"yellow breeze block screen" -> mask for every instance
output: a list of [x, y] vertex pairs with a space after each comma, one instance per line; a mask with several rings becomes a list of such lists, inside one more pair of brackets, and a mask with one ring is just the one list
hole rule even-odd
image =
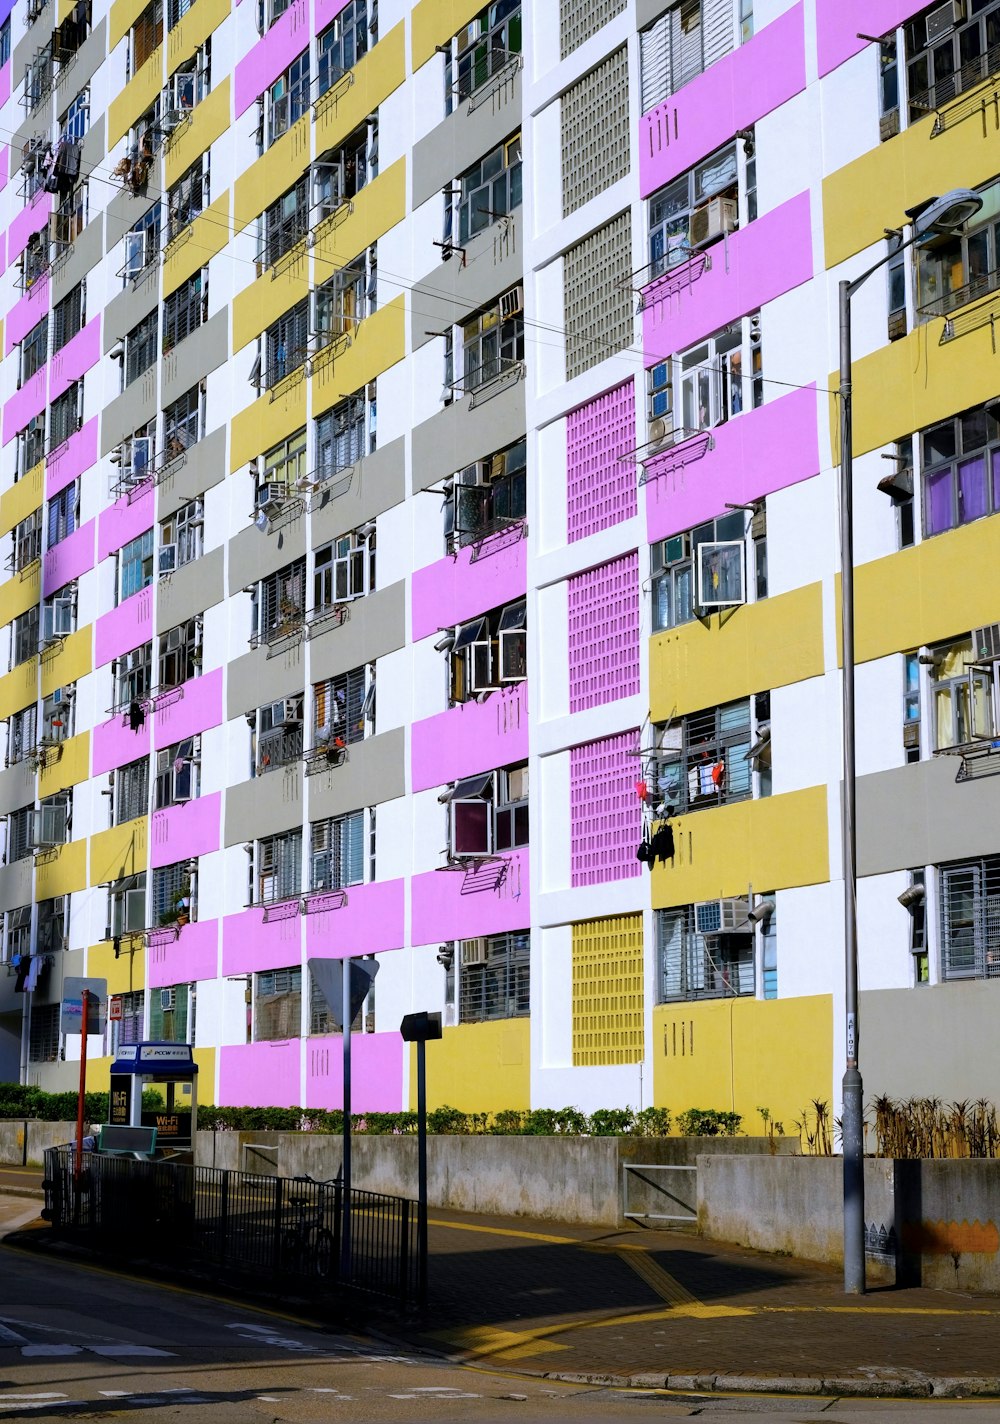
[[577, 923], [572, 926], [572, 974], [573, 1066], [598, 1066], [638, 1063], [644, 1057], [643, 931], [641, 913]]

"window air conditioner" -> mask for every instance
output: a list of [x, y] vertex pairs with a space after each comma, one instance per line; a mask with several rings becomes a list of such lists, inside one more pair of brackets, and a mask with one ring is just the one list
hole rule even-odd
[[174, 988], [161, 988], [160, 993], [160, 1006], [161, 1012], [165, 1012], [174, 1011], [176, 1003]]
[[926, 18], [926, 33], [928, 45], [932, 45], [949, 33], [964, 17], [965, 9], [963, 0], [949, 0], [946, 4], [940, 6], [928, 14]]
[[500, 297], [499, 306], [499, 314], [501, 322], [523, 312], [523, 286], [519, 284]]
[[689, 227], [689, 245], [693, 248], [701, 247], [736, 229], [738, 218], [738, 206], [735, 200], [720, 197], [716, 197], [692, 212]]
[[303, 715], [303, 699], [300, 697], [284, 698], [282, 702], [281, 722], [283, 726], [301, 723]]
[[256, 509], [268, 509], [280, 504], [286, 498], [286, 487], [280, 482], [269, 482], [261, 485], [257, 488], [256, 503]]
[[750, 907], [747, 898], [726, 898], [694, 904], [696, 932], [703, 935], [737, 932], [752, 933], [753, 926], [748, 921]]
[[463, 968], [472, 966], [485, 965], [487, 961], [487, 950], [485, 938], [480, 937], [474, 939], [463, 941], [461, 947], [461, 963]]
[[1000, 622], [973, 629], [972, 638], [974, 659], [981, 662], [1000, 660]]
[[162, 749], [157, 752], [156, 770], [158, 775], [168, 772], [171, 766], [171, 757], [169, 749]]

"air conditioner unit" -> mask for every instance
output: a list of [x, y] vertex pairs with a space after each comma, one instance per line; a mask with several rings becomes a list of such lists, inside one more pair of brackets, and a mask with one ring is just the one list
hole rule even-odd
[[174, 572], [177, 566], [177, 543], [170, 543], [161, 546], [158, 556], [158, 573], [161, 578]]
[[161, 1012], [169, 1012], [175, 1009], [176, 1003], [175, 990], [172, 988], [161, 988], [160, 993], [160, 1006]]
[[972, 637], [973, 653], [975, 661], [983, 662], [1000, 660], [1000, 622], [973, 629]]
[[884, 142], [900, 133], [900, 110], [896, 108], [890, 110], [881, 116], [879, 125], [880, 141]]
[[693, 248], [701, 247], [731, 232], [736, 228], [738, 220], [738, 205], [734, 199], [716, 197], [692, 212], [689, 227], [689, 245]]
[[300, 697], [284, 698], [282, 704], [281, 722], [283, 726], [301, 723], [303, 715], [303, 699]]
[[281, 504], [287, 496], [287, 491], [285, 485], [279, 482], [269, 482], [260, 485], [257, 490], [256, 499], [256, 508], [265, 510]]
[[169, 749], [162, 749], [157, 752], [156, 769], [158, 775], [168, 772], [171, 766], [171, 757]]
[[461, 963], [463, 968], [487, 964], [488, 955], [485, 937], [479, 937], [474, 939], [463, 941], [461, 945]]
[[653, 444], [657, 444], [665, 440], [672, 432], [672, 426], [667, 421], [662, 418], [656, 418], [650, 422], [649, 429], [649, 443]]
[[703, 935], [711, 935], [735, 932], [752, 933], [752, 926], [748, 921], [750, 906], [746, 898], [727, 898], [694, 904], [696, 932]]
[[932, 45], [945, 36], [964, 18], [965, 11], [964, 0], [950, 0], [945, 4], [940, 6], [926, 16], [926, 30], [927, 44]]
[[511, 318], [523, 311], [523, 286], [519, 284], [500, 297], [499, 304], [499, 315], [501, 321]]
[[903, 743], [904, 749], [919, 749], [920, 741], [920, 731], [919, 722], [915, 721], [904, 722], [903, 729]]
[[905, 311], [898, 311], [890, 314], [888, 321], [888, 338], [891, 342], [907, 336], [907, 317]]

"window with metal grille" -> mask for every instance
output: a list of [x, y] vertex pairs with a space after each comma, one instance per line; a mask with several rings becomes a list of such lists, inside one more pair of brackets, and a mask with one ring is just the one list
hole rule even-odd
[[256, 872], [255, 899], [257, 903], [266, 904], [294, 898], [301, 893], [301, 867], [302, 835], [301, 828], [259, 840], [256, 846]]
[[310, 227], [309, 175], [305, 174], [280, 198], [266, 209], [262, 217], [262, 241], [259, 260], [266, 268], [272, 266], [304, 238]]
[[19, 432], [18, 473], [21, 478], [28, 474], [45, 456], [45, 416], [44, 412], [32, 418], [24, 429]]
[[188, 1043], [189, 997], [189, 984], [180, 984], [175, 986], [150, 989], [150, 1040], [178, 1043]]
[[[330, 1006], [310, 974], [309, 1035], [323, 1035], [341, 1032], [342, 1009], [340, 1004]], [[359, 1008], [351, 1025], [351, 1032], [373, 1031], [371, 1027], [374, 1021], [374, 1010], [376, 990], [374, 980], [372, 980], [369, 992]]]
[[290, 967], [257, 973], [254, 977], [254, 1041], [276, 1041], [299, 1037], [301, 1030], [301, 967]]
[[21, 386], [30, 380], [45, 363], [48, 352], [48, 333], [49, 319], [47, 313], [23, 338], [21, 344], [20, 379]]
[[195, 1], [193, 0], [168, 0], [167, 7], [167, 23], [168, 31], [174, 29]]
[[201, 670], [201, 627], [196, 616], [159, 637], [158, 686], [162, 689], [179, 687], [191, 678], [198, 676]]
[[152, 686], [152, 643], [146, 643], [120, 657], [111, 667], [115, 685], [115, 707], [120, 710], [129, 709], [132, 704], [142, 704], [149, 694]]
[[255, 588], [252, 621], [252, 630], [255, 641], [266, 641], [302, 624], [304, 619], [306, 571], [305, 559], [301, 558], [266, 578]]
[[462, 389], [467, 393], [482, 387], [510, 370], [524, 359], [524, 318], [519, 295], [509, 294], [462, 325], [463, 359]]
[[654, 911], [658, 973], [659, 1002], [746, 996], [754, 994], [754, 938], [749, 925], [744, 932], [704, 935], [697, 931], [695, 905]]
[[74, 735], [76, 691], [75, 683], [64, 687], [55, 689], [44, 696], [42, 704], [42, 718], [41, 735], [47, 742], [54, 743], [66, 740]]
[[[116, 1054], [119, 1046], [138, 1043], [143, 1040], [144, 990], [125, 993], [120, 995], [121, 1007], [121, 1019], [111, 1021], [112, 1033], [112, 1052]], [[151, 993], [158, 992], [152, 989]]]
[[448, 112], [483, 87], [522, 52], [522, 0], [495, 0], [458, 32], [446, 54], [446, 96]]
[[526, 516], [526, 442], [522, 440], [507, 449], [464, 468], [455, 475], [452, 489], [443, 506], [445, 541], [448, 552], [477, 542], [522, 522]]
[[155, 308], [127, 334], [125, 341], [124, 378], [125, 387], [129, 385], [142, 375], [155, 364], [158, 352], [157, 343], [159, 313]]
[[942, 976], [945, 980], [1000, 978], [1000, 857], [993, 856], [962, 863], [943, 865], [939, 871], [941, 952]]
[[[919, 323], [948, 314], [997, 290], [1000, 285], [1000, 177], [978, 190], [983, 203], [982, 209], [957, 233], [934, 241], [933, 246], [919, 247], [914, 252], [916, 317]], [[900, 272], [899, 285], [904, 288], [896, 303], [898, 309], [905, 310], [905, 290], [903, 276]], [[1000, 22], [1000, 6], [996, 13]]]
[[746, 699], [685, 716], [679, 722], [657, 728], [658, 751], [652, 761], [650, 772], [658, 801], [672, 807], [675, 813], [721, 805], [749, 798], [752, 794], [751, 763], [749, 757], [752, 743], [750, 699]]
[[253, 760], [253, 775], [262, 775], [297, 761], [302, 757], [304, 748], [303, 715], [303, 695], [299, 694], [264, 705], [246, 718], [251, 727]]
[[292, 495], [299, 481], [306, 475], [306, 431], [304, 427], [266, 452], [263, 457], [263, 472], [258, 475], [255, 490], [255, 504], [259, 506]]
[[264, 385], [270, 389], [288, 375], [302, 367], [308, 354], [310, 298], [306, 297], [282, 316], [268, 328], [265, 337], [266, 362], [264, 376]]
[[130, 64], [128, 70], [129, 77], [137, 72], [161, 43], [163, 38], [163, 13], [162, 0], [153, 0], [142, 12], [132, 28], [129, 54]]
[[272, 144], [306, 113], [309, 107], [310, 73], [310, 55], [308, 47], [296, 58], [285, 72], [268, 89], [268, 147]]
[[376, 309], [377, 289], [377, 255], [374, 244], [336, 273], [315, 292], [315, 329], [318, 345], [322, 347], [344, 335], [352, 335], [359, 322]]
[[38, 954], [47, 953], [59, 953], [68, 947], [69, 926], [68, 921], [69, 897], [61, 895], [40, 901], [38, 908], [37, 949]]
[[176, 458], [196, 443], [203, 437], [205, 426], [205, 387], [200, 383], [164, 409], [164, 445], [168, 460]]
[[12, 667], [21, 664], [37, 654], [39, 649], [40, 609], [36, 604], [14, 619], [12, 626], [11, 662]]
[[84, 283], [80, 281], [52, 310], [52, 348], [54, 354], [64, 347], [81, 329], [85, 322], [85, 290]]
[[200, 790], [200, 737], [189, 737], [156, 752], [156, 773], [154, 783], [154, 810], [186, 803], [198, 797]]
[[370, 722], [374, 716], [374, 667], [364, 665], [315, 684], [313, 688], [314, 737], [316, 746], [353, 744], [362, 740], [370, 731]]
[[73, 533], [77, 526], [79, 485], [73, 481], [49, 500], [47, 510], [47, 547], [51, 548]]
[[317, 418], [315, 424], [317, 460], [316, 479], [325, 480], [347, 469], [368, 453], [366, 437], [365, 392], [361, 391], [350, 396]]
[[152, 584], [154, 568], [154, 531], [151, 529], [125, 544], [117, 554], [117, 601], [120, 603]]
[[332, 891], [364, 883], [365, 875], [364, 811], [360, 810], [311, 823], [311, 856], [310, 889], [314, 891]]
[[[930, 111], [938, 109], [1000, 69], [1000, 0], [977, 0], [960, 8], [944, 6], [937, 0], [927, 10], [904, 25], [904, 32], [910, 124], [918, 122]], [[950, 9], [961, 17], [959, 23], [948, 26], [944, 32], [928, 32], [930, 15], [940, 19], [940, 12]]]
[[734, 140], [653, 194], [648, 201], [650, 278], [656, 277], [673, 266], [691, 258], [693, 249], [704, 246], [756, 217], [756, 172], [752, 139], [739, 144]]
[[315, 557], [313, 611], [317, 613], [327, 610], [340, 603], [360, 597], [372, 591], [375, 586], [375, 530], [363, 534], [355, 530], [344, 535], [318, 550]]
[[174, 925], [185, 918], [196, 920], [196, 902], [194, 892], [194, 885], [196, 877], [196, 862], [186, 860], [152, 870], [152, 924], [158, 926]]
[[87, 181], [82, 181], [61, 197], [52, 219], [51, 229], [52, 241], [58, 252], [64, 251], [75, 241], [88, 222], [89, 192]]
[[210, 200], [210, 155], [206, 151], [182, 176], [168, 191], [168, 208], [167, 241], [171, 242], [201, 213], [208, 207]]
[[678, 0], [665, 14], [640, 33], [641, 99], [642, 112], [646, 112], [676, 92], [732, 50], [739, 39], [743, 42], [753, 36], [753, 14], [751, 0], [739, 0], [739, 12], [734, 12], [733, 0]]
[[62, 139], [67, 142], [80, 144], [89, 129], [90, 99], [89, 86], [77, 94], [59, 120]]
[[22, 572], [41, 557], [42, 547], [42, 512], [40, 508], [35, 510], [25, 519], [16, 525], [12, 535], [14, 548], [12, 564], [13, 572]]
[[198, 559], [202, 555], [204, 517], [202, 500], [196, 499], [185, 504], [160, 525], [159, 572], [161, 576]]
[[49, 410], [49, 449], [54, 451], [82, 427], [83, 398], [83, 378], [71, 384], [67, 390], [52, 401]]
[[53, 76], [53, 66], [51, 45], [47, 44], [43, 49], [39, 50], [26, 67], [24, 84], [23, 105], [32, 114], [42, 101], [51, 91]]
[[7, 836], [7, 863], [12, 863], [30, 854], [33, 841], [34, 807], [30, 805], [13, 811], [8, 815]]
[[29, 1049], [29, 1060], [34, 1063], [59, 1061], [60, 1055], [61, 1038], [60, 1027], [61, 1004], [33, 1005], [30, 1020]]
[[33, 704], [11, 715], [8, 725], [8, 739], [7, 766], [17, 764], [24, 760], [35, 748], [37, 740], [37, 705]]
[[32, 906], [28, 906], [7, 910], [4, 917], [4, 937], [3, 962], [8, 964], [14, 955], [31, 955], [31, 928]]
[[[333, 21], [318, 37], [318, 95], [322, 95], [358, 62], [367, 51], [369, 44], [368, 0], [350, 0]], [[377, 36], [376, 24], [377, 0], [372, 0], [372, 44]]]
[[19, 286], [22, 292], [28, 292], [49, 269], [51, 265], [49, 234], [46, 232], [31, 234], [20, 260]]
[[162, 343], [164, 354], [168, 353], [180, 342], [207, 320], [208, 300], [207, 268], [194, 274], [175, 291], [168, 296], [164, 302]]
[[460, 942], [458, 946], [459, 972], [459, 1018], [462, 1023], [527, 1016], [530, 1012], [530, 933], [525, 931], [491, 936], [478, 940]]
[[145, 816], [148, 808], [149, 796], [149, 757], [144, 757], [116, 770], [115, 776], [112, 824], [116, 825]]

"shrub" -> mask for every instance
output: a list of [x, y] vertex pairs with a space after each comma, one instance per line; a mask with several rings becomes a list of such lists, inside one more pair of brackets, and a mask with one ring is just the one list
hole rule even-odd
[[588, 1127], [591, 1136], [609, 1136], [626, 1135], [632, 1131], [636, 1117], [630, 1107], [624, 1109], [597, 1109], [590, 1115]]
[[633, 1131], [635, 1135], [650, 1137], [661, 1137], [669, 1134], [672, 1119], [670, 1111], [664, 1108], [647, 1107], [636, 1114]]
[[738, 1113], [690, 1108], [678, 1114], [677, 1124], [682, 1136], [735, 1136], [739, 1131], [743, 1117]]

